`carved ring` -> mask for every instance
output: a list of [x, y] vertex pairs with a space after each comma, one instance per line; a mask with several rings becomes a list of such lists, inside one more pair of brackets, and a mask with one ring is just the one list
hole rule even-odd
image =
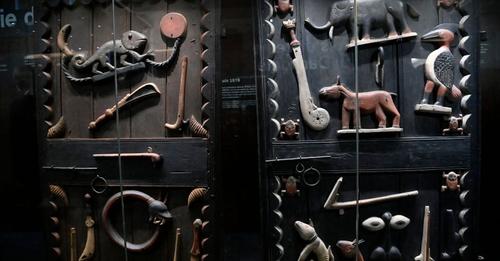
[[[302, 173], [304, 184], [310, 187], [314, 187], [314, 186], [318, 185], [321, 179], [321, 175], [320, 171], [312, 167], [311, 167], [302, 172]], [[310, 180], [314, 181], [312, 182], [308, 181]]]
[[[112, 241], [122, 247], [126, 247], [128, 251], [135, 252], [139, 252], [147, 250], [151, 248], [159, 238], [160, 226], [164, 223], [165, 219], [169, 219], [172, 217], [168, 210], [163, 202], [154, 199], [150, 196], [142, 192], [133, 190], [127, 190], [125, 191], [116, 193], [108, 199], [103, 209], [102, 216], [102, 221], [104, 229]], [[157, 226], [152, 236], [146, 241], [142, 243], [134, 243], [126, 241], [114, 228], [110, 221], [110, 211], [115, 204], [119, 202], [122, 194], [124, 199], [129, 198], [137, 199], [147, 204], [150, 212], [150, 221]]]
[[[100, 194], [104, 193], [107, 189], [108, 184], [107, 180], [99, 175], [98, 175], [92, 179], [90, 184], [92, 191], [96, 193], [96, 194]], [[96, 184], [99, 180], [100, 181], [105, 184], [103, 186], [104, 188], [100, 190], [96, 189]]]

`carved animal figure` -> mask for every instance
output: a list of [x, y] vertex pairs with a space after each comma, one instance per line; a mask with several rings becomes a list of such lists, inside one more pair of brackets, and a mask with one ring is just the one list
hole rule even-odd
[[297, 220], [294, 224], [297, 231], [302, 239], [309, 243], [307, 244], [301, 252], [298, 261], [305, 261], [312, 251], [317, 257], [317, 261], [334, 261], [334, 257], [330, 247], [327, 248], [323, 241], [319, 238], [315, 230], [312, 226]]
[[446, 23], [436, 26], [432, 31], [422, 36], [422, 41], [436, 43], [441, 47], [430, 53], [425, 62], [425, 73], [427, 81], [424, 87], [424, 95], [421, 104], [428, 104], [429, 102], [430, 96], [436, 86], [438, 88], [436, 101], [433, 105], [443, 106], [444, 98], [446, 94], [450, 93], [452, 98], [457, 99], [461, 98], [462, 94], [460, 90], [454, 85], [455, 63], [455, 59], [450, 50], [450, 46], [454, 41], [455, 37], [455, 33], [458, 29], [458, 25]]
[[[397, 21], [401, 30], [401, 34], [411, 33], [412, 31], [407, 24], [404, 12], [404, 5], [402, 1], [398, 0], [358, 0], [358, 23], [363, 35], [362, 40], [368, 40], [371, 38], [370, 31], [373, 28], [377, 28], [384, 27], [389, 37], [394, 37], [398, 35], [394, 22]], [[323, 30], [330, 29], [330, 38], [333, 38], [333, 31], [335, 27], [345, 26], [350, 38], [352, 44], [355, 38], [360, 36], [354, 36], [355, 21], [354, 10], [354, 0], [338, 1], [333, 3], [330, 10], [329, 20], [326, 24], [319, 26], [313, 23], [310, 18], [306, 18], [305, 23], [317, 30]], [[413, 14], [418, 17], [418, 13], [411, 5], [407, 4], [410, 14]]]
[[[399, 128], [400, 124], [400, 114], [394, 103], [390, 93], [386, 91], [372, 91], [368, 92], [363, 92], [358, 94], [359, 102], [359, 108], [361, 113], [368, 114], [375, 113], [378, 123], [378, 128], [386, 128], [386, 116], [384, 111], [388, 111], [394, 115], [392, 127]], [[351, 116], [356, 113], [355, 104], [356, 94], [340, 83], [340, 78], [338, 75], [337, 79], [337, 83], [331, 86], [322, 88], [320, 91], [320, 97], [330, 99], [336, 99], [343, 95], [344, 99], [342, 109], [342, 128], [347, 129], [349, 128]]]
[[[68, 41], [71, 31], [71, 25], [67, 24], [60, 29], [57, 39], [57, 44], [59, 48], [64, 55], [63, 71], [65, 75], [70, 81], [77, 82], [82, 82], [95, 81], [92, 76], [99, 75], [105, 75], [109, 76], [109, 72], [120, 68], [132, 70], [134, 69], [132, 65], [141, 65], [140, 62], [144, 62], [142, 68], [146, 65], [156, 68], [163, 68], [170, 65], [178, 53], [181, 38], [177, 38], [174, 44], [172, 52], [166, 61], [160, 62], [154, 62], [154, 55], [152, 50], [145, 52], [148, 40], [146, 36], [136, 31], [128, 31], [123, 34], [121, 40], [109, 41], [100, 46], [94, 54], [87, 58], [81, 53], [75, 53], [68, 45]], [[116, 52], [117, 61], [113, 62], [115, 50]], [[136, 66], [135, 70], [140, 69], [140, 66]], [[78, 75], [73, 75], [75, 70]], [[127, 71], [123, 69], [122, 73]], [[86, 75], [83, 77], [79, 76]]]
[[110, 71], [116, 68], [111, 64], [114, 54], [114, 50], [116, 50], [118, 61], [116, 63], [116, 67], [131, 65], [133, 63], [143, 61], [147, 58], [153, 57], [152, 51], [145, 53], [143, 53], [147, 43], [147, 36], [135, 31], [130, 31], [123, 33], [121, 40], [116, 40], [116, 49], [114, 47], [113, 41], [109, 41], [100, 46], [92, 56], [85, 58], [83, 54], [76, 54], [68, 48], [67, 40], [71, 31], [71, 25], [67, 24], [61, 28], [57, 42], [59, 47], [67, 57], [71, 59], [70, 65], [74, 68], [79, 71], [85, 70], [90, 68], [93, 74], [102, 74], [102, 69], [106, 69]]

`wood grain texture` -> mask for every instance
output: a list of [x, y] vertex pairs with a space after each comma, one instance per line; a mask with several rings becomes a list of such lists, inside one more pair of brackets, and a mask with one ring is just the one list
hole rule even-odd
[[[90, 133], [87, 128], [89, 122], [93, 120], [93, 87], [89, 85], [75, 85], [61, 75], [60, 80], [62, 112], [67, 122], [67, 137], [72, 138], [88, 138]], [[93, 10], [87, 6], [80, 5], [70, 9], [62, 9], [61, 14], [61, 25], [66, 24], [71, 24], [74, 29], [70, 41], [70, 45], [72, 49], [78, 52], [84, 52], [88, 56], [93, 55], [93, 43], [94, 37], [92, 24], [93, 14]]]
[[[131, 115], [131, 137], [135, 138], [154, 137], [164, 137], [165, 130], [163, 126], [165, 117], [165, 111], [164, 111], [167, 92], [167, 71], [160, 69], [159, 70], [151, 69], [141, 76], [140, 83], [132, 85], [132, 89], [145, 83], [151, 82], [156, 84], [161, 92], [161, 97], [140, 103], [130, 109]], [[161, 18], [165, 15], [168, 5], [164, 0], [157, 3], [150, 1], [142, 1], [140, 2], [133, 2], [130, 4], [131, 12], [131, 29], [140, 32], [146, 36], [149, 44], [146, 48], [154, 51], [155, 61], [164, 61], [167, 57], [167, 45], [163, 39], [159, 27]]]
[[[103, 4], [93, 8], [94, 12], [93, 27], [93, 47], [95, 51], [103, 44], [113, 39], [112, 22], [112, 4]], [[93, 118], [95, 118], [104, 112], [108, 108], [112, 107], [115, 103], [115, 89], [113, 81], [108, 81], [94, 85], [93, 101]], [[116, 122], [114, 118], [106, 122], [97, 130], [91, 132], [92, 137], [101, 138], [111, 138], [117, 136], [117, 128], [120, 128], [120, 133], [122, 138], [126, 138], [130, 137], [130, 122], [131, 114], [129, 109], [119, 111], [120, 124], [116, 127]], [[115, 6], [116, 26], [116, 39], [120, 40], [124, 32], [130, 30], [130, 6], [126, 3]], [[132, 83], [138, 80], [134, 78], [130, 81], [118, 81], [118, 101], [131, 91], [131, 86], [136, 86]]]

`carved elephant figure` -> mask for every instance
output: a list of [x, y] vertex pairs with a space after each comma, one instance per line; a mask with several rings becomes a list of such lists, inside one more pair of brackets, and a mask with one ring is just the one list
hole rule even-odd
[[[412, 32], [407, 23], [405, 16], [405, 10], [403, 2], [399, 0], [358, 0], [358, 20], [359, 32], [363, 35], [362, 40], [367, 40], [371, 39], [370, 33], [371, 29], [383, 27], [390, 38], [398, 35], [396, 28], [395, 21], [397, 22], [403, 35]], [[329, 37], [333, 39], [333, 31], [335, 27], [345, 26], [350, 38], [351, 44], [355, 38], [354, 31], [355, 27], [354, 0], [344, 0], [333, 3], [330, 10], [329, 20], [326, 24], [319, 26], [313, 23], [310, 18], [306, 18], [305, 23], [317, 30], [323, 30], [330, 29]], [[407, 3], [409, 12], [415, 17], [418, 17], [418, 13], [412, 6]]]

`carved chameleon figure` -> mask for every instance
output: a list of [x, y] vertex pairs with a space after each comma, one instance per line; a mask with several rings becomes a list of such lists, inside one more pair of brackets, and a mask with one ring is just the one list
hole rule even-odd
[[[92, 75], [103, 74], [115, 70], [115, 67], [119, 68], [133, 65], [140, 62], [143, 62], [154, 67], [162, 67], [171, 63], [172, 58], [176, 56], [180, 41], [179, 37], [175, 42], [171, 56], [165, 61], [160, 63], [153, 61], [154, 55], [151, 50], [145, 52], [148, 39], [144, 34], [134, 31], [128, 31], [122, 34], [122, 40], [109, 41], [100, 46], [94, 54], [86, 59], [83, 53], [76, 53], [68, 47], [68, 41], [71, 31], [71, 25], [67, 24], [61, 28], [58, 35], [57, 42], [58, 47], [64, 55], [66, 59], [70, 59], [68, 64], [71, 68], [80, 73], [91, 73]], [[79, 78], [75, 76], [63, 65], [64, 73], [69, 80], [79, 82], [91, 80], [91, 77], [87, 77]], [[112, 64], [115, 49], [116, 50], [117, 62]]]

